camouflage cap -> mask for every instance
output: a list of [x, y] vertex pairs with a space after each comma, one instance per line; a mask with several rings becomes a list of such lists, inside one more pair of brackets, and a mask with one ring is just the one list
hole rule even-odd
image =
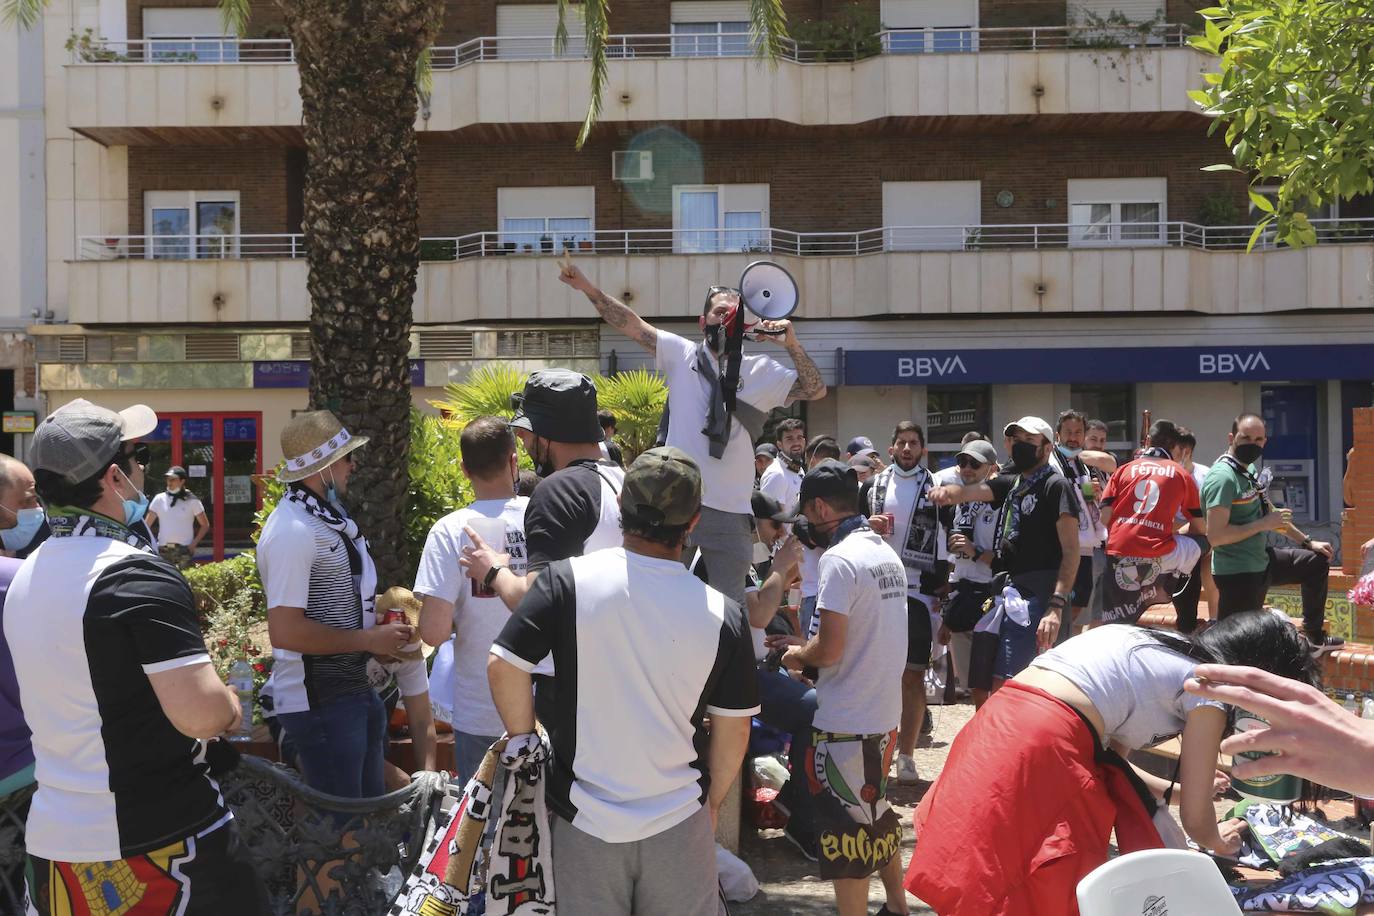
[[699, 466], [682, 450], [672, 447], [659, 447], [641, 453], [626, 472], [621, 497], [622, 515], [651, 526], [682, 526], [690, 522], [700, 509], [702, 488]]

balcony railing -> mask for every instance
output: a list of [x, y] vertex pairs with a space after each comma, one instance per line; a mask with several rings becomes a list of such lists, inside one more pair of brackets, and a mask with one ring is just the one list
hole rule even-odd
[[[1254, 230], [1254, 226], [1209, 226], [1176, 221], [1079, 224], [999, 224], [972, 226], [900, 226], [841, 233], [797, 232], [776, 228], [605, 230], [577, 234], [566, 240], [516, 241], [502, 232], [483, 232], [454, 237], [421, 239], [420, 260], [434, 262], [501, 256], [555, 255], [566, 248], [590, 255], [641, 255], [752, 253], [806, 257], [862, 255], [889, 252], [909, 252], [1135, 248], [1164, 247], [1219, 251], [1244, 251]], [[169, 260], [224, 259], [294, 259], [306, 256], [302, 234], [84, 237], [78, 239], [77, 260], [88, 261], [132, 259]], [[1319, 244], [1374, 243], [1374, 219], [1310, 220]], [[1279, 247], [1270, 233], [1258, 241], [1255, 249], [1270, 250]]]
[[[851, 50], [821, 50], [787, 39], [783, 42], [782, 58], [799, 64], [851, 60], [879, 55], [1098, 48], [1185, 47], [1192, 30], [1183, 24], [1149, 24], [1140, 26], [1081, 27], [943, 28], [888, 29], [859, 40]], [[293, 45], [288, 39], [244, 39], [189, 36], [81, 43], [72, 50], [75, 63], [193, 63], [291, 63], [295, 61]], [[480, 36], [457, 45], [432, 47], [432, 64], [435, 70], [450, 70], [485, 61], [532, 61], [585, 59], [585, 39], [571, 31], [566, 46], [559, 52], [553, 36]], [[609, 35], [606, 52], [611, 59], [721, 58], [754, 56], [756, 49], [747, 32]]]

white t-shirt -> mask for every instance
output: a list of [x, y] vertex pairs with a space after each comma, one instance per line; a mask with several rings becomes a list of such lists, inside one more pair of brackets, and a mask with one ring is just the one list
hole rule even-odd
[[[885, 540], [901, 558], [908, 543], [914, 507], [919, 499], [928, 507], [922, 516], [933, 525], [924, 529], [918, 527], [918, 531], [925, 531], [919, 547], [933, 556], [935, 562], [948, 560], [948, 536], [937, 514], [931, 519], [934, 509], [924, 496], [935, 483], [932, 475], [927, 472], [908, 477], [885, 471], [880, 473], [887, 482], [881, 513], [890, 513], [893, 518], [893, 530]], [[907, 567], [909, 597], [929, 597], [921, 590], [920, 569]], [[870, 508], [865, 504], [864, 512]]]
[[858, 529], [827, 550], [821, 558], [817, 613], [828, 610], [848, 616], [844, 651], [838, 664], [820, 669], [816, 690], [818, 706], [813, 726], [821, 731], [869, 735], [886, 733], [898, 726], [901, 709], [900, 681], [907, 657], [907, 572], [895, 551], [870, 529]]
[[760, 478], [759, 487], [760, 491], [778, 500], [784, 509], [790, 512], [797, 507], [803, 475], [790, 469], [783, 459], [777, 458], [766, 468]]
[[[691, 457], [701, 469], [703, 481], [702, 505], [725, 513], [750, 514], [754, 475], [754, 447], [748, 431], [738, 417], [734, 419], [723, 456], [719, 459], [711, 458], [708, 439], [701, 431], [709, 414], [710, 383], [696, 372], [698, 345], [665, 330], [659, 330], [656, 347], [656, 366], [664, 375], [669, 389], [668, 404], [670, 413], [667, 445], [679, 448]], [[797, 377], [796, 372], [766, 355], [744, 355], [741, 365], [738, 398], [765, 413], [783, 404]], [[709, 358], [714, 368], [718, 367], [713, 354]]]
[[[955, 508], [954, 532], [967, 534], [971, 529], [973, 546], [987, 553], [993, 550], [998, 512], [992, 504], [984, 502], [959, 503]], [[990, 582], [993, 576], [991, 565], [985, 562], [979, 562], [967, 557], [955, 557], [950, 581]]]
[[157, 535], [160, 543], [189, 546], [195, 538], [195, 518], [205, 511], [202, 502], [191, 494], [177, 501], [176, 505], [172, 507], [170, 494], [165, 491], [154, 496], [148, 510], [156, 514], [158, 527]]
[[[528, 499], [522, 496], [505, 499], [479, 500], [438, 520], [428, 535], [417, 574], [414, 592], [452, 602], [454, 623], [452, 721], [453, 729], [470, 735], [500, 736], [505, 730], [493, 702], [487, 678], [487, 663], [492, 644], [511, 615], [500, 597], [473, 597], [472, 582], [457, 561], [468, 541], [463, 529], [473, 517], [502, 518], [507, 526], [504, 551], [510, 555], [510, 569], [516, 575], [525, 576], [527, 563], [523, 522]], [[547, 659], [537, 668], [537, 674], [553, 674], [551, 661]]]
[[1197, 484], [1200, 493], [1206, 477], [1212, 466], [1194, 462], [1191, 472]]
[[825, 548], [818, 548], [803, 547], [800, 569], [801, 584], [800, 589], [803, 598], [815, 597], [818, 592], [820, 559], [825, 552]]

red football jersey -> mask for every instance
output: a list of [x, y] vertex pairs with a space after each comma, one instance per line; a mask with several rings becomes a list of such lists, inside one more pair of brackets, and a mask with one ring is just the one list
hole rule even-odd
[[1173, 550], [1174, 520], [1181, 510], [1186, 519], [1196, 517], [1200, 511], [1200, 497], [1196, 482], [1192, 475], [1179, 464], [1169, 459], [1143, 457], [1120, 466], [1113, 474], [1102, 497], [1103, 503], [1112, 505], [1107, 552], [1117, 556], [1142, 557], [1163, 557]]

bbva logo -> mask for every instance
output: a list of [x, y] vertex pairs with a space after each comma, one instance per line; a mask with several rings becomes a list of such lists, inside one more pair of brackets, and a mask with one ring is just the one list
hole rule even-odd
[[1259, 369], [1272, 370], [1262, 350], [1257, 350], [1249, 353], [1233, 353], [1229, 352], [1201, 353], [1198, 357], [1199, 362], [1198, 367], [1199, 375], [1247, 373]]
[[941, 377], [951, 375], [967, 375], [968, 371], [958, 354], [947, 357], [933, 357], [923, 356], [898, 358], [897, 363], [898, 376], [903, 378], [918, 377]]

